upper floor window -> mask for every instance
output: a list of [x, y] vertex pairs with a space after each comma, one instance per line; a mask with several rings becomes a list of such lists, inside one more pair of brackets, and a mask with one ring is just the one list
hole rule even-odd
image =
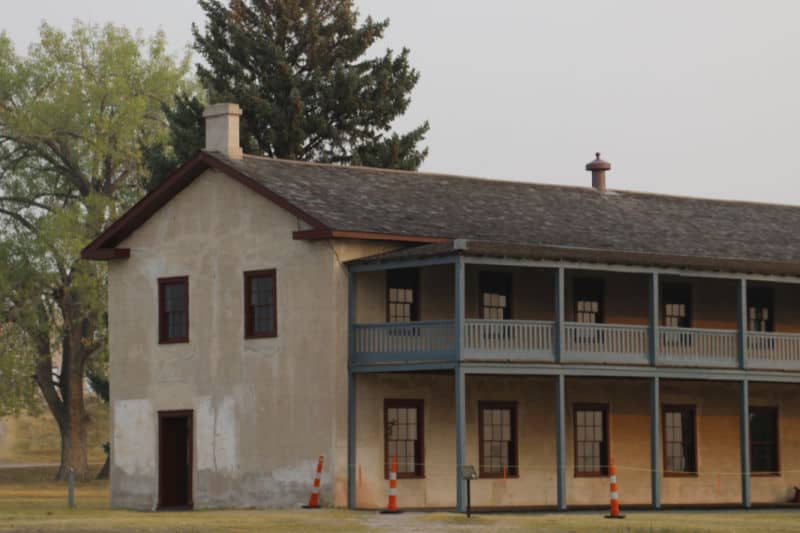
[[276, 274], [274, 269], [268, 270], [244, 272], [245, 330], [245, 338], [270, 337], [275, 337], [277, 332], [276, 285]]
[[392, 458], [396, 457], [398, 477], [424, 477], [424, 446], [423, 440], [424, 424], [423, 415], [423, 400], [385, 400], [384, 404], [385, 440], [385, 474], [387, 478], [390, 469]]
[[409, 322], [418, 320], [418, 291], [419, 279], [418, 270], [414, 269], [395, 269], [387, 271], [387, 320], [390, 322]]
[[588, 278], [580, 278], [574, 280], [575, 321], [583, 323], [603, 323], [604, 305], [603, 301], [604, 291], [604, 284], [602, 279]]
[[168, 343], [189, 342], [189, 304], [188, 277], [174, 277], [172, 278], [162, 278], [158, 280], [159, 298], [159, 343]]
[[574, 415], [575, 431], [574, 435], [575, 449], [575, 476], [594, 476], [607, 475], [608, 455], [607, 426], [607, 405], [576, 405]]
[[489, 320], [502, 320], [511, 318], [511, 303], [512, 277], [510, 272], [480, 272], [479, 277], [480, 307], [480, 317]]
[[663, 411], [664, 453], [664, 470], [666, 474], [688, 474], [697, 472], [696, 467], [695, 408], [688, 406], [664, 406]]
[[686, 284], [665, 284], [662, 289], [663, 311], [664, 315], [663, 322], [666, 327], [679, 327], [686, 328], [691, 327], [691, 286]]
[[750, 442], [751, 472], [756, 473], [768, 473], [773, 474], [779, 472], [778, 455], [778, 409], [773, 407], [750, 407]]
[[768, 287], [749, 287], [747, 291], [748, 315], [748, 330], [759, 332], [770, 332], [774, 331], [773, 311], [773, 296], [772, 289]]
[[516, 404], [511, 402], [479, 402], [479, 429], [480, 433], [479, 452], [480, 477], [488, 477], [518, 476], [517, 459], [517, 435]]

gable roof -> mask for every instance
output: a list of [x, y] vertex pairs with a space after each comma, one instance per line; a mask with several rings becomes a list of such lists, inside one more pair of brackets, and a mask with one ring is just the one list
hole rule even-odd
[[454, 239], [518, 246], [572, 249], [577, 254], [590, 251], [653, 257], [693, 258], [724, 261], [732, 267], [759, 262], [789, 264], [800, 273], [800, 207], [682, 197], [622, 191], [599, 191], [592, 188], [560, 186], [371, 168], [295, 162], [246, 155], [240, 160], [232, 160], [220, 154], [201, 152], [130, 210], [87, 248], [83, 257], [100, 258], [97, 254], [106, 253], [206, 168], [217, 168], [306, 221], [312, 229], [295, 233], [295, 237], [311, 239], [337, 237], [376, 238], [425, 243], [445, 242]]

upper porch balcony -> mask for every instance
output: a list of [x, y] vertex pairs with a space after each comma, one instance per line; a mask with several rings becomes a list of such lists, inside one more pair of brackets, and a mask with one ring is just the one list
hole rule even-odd
[[610, 271], [563, 267], [523, 267], [504, 264], [457, 262], [448, 264], [351, 272], [353, 299], [350, 345], [350, 365], [476, 362], [581, 365], [634, 365], [652, 367], [734, 369], [800, 372], [800, 285], [758, 277], [754, 278], [692, 275], [676, 273]]

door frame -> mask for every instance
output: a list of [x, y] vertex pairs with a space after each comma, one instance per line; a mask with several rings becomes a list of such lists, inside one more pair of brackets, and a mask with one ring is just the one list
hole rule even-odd
[[[194, 459], [194, 429], [193, 410], [168, 410], [164, 411], [158, 411], [158, 458], [157, 463], [158, 467], [158, 496], [157, 509], [193, 509], [193, 481]], [[165, 454], [164, 449], [164, 441], [162, 437], [163, 424], [166, 419], [186, 418], [188, 423], [187, 431], [189, 443], [188, 447], [187, 504], [184, 506], [169, 506], [165, 507], [162, 503], [164, 479], [161, 462], [162, 458]]]

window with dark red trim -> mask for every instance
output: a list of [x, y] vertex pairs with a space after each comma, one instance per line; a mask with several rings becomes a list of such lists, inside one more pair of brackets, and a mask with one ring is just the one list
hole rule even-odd
[[488, 478], [518, 475], [518, 469], [516, 403], [512, 402], [479, 402], [479, 421], [480, 435], [479, 448], [480, 476]]
[[512, 276], [510, 272], [499, 272], [483, 271], [479, 273], [479, 286], [480, 300], [479, 304], [480, 314], [480, 318], [490, 320], [499, 320], [510, 319], [512, 314], [511, 302], [512, 288]]
[[418, 320], [418, 297], [419, 275], [417, 269], [395, 269], [387, 271], [387, 322], [409, 322]]
[[244, 272], [245, 330], [245, 338], [277, 337], [276, 276], [274, 268], [267, 270]]
[[663, 311], [664, 312], [663, 325], [667, 327], [679, 327], [686, 328], [691, 327], [692, 319], [691, 290], [691, 286], [687, 284], [682, 284], [672, 283], [670, 284], [665, 284], [662, 289]]
[[575, 476], [602, 476], [607, 475], [609, 450], [607, 437], [608, 433], [607, 405], [576, 405], [574, 409], [575, 474]]
[[696, 465], [695, 413], [695, 408], [691, 406], [663, 406], [664, 469], [665, 475], [678, 474], [693, 474], [697, 472]]
[[579, 278], [574, 280], [575, 321], [583, 323], [602, 323], [604, 320], [604, 280], [597, 278]]
[[773, 292], [770, 287], [748, 287], [747, 292], [748, 314], [748, 330], [759, 332], [770, 332], [774, 331]]
[[424, 477], [424, 405], [422, 400], [388, 400], [384, 400], [385, 462], [385, 477], [389, 474], [392, 458], [396, 456], [398, 477], [407, 478]]
[[750, 407], [750, 445], [751, 469], [752, 473], [769, 474], [776, 474], [780, 472], [778, 454], [778, 409], [774, 407]]
[[159, 343], [170, 343], [189, 342], [189, 302], [188, 277], [182, 277], [162, 278], [158, 280], [159, 316]]

